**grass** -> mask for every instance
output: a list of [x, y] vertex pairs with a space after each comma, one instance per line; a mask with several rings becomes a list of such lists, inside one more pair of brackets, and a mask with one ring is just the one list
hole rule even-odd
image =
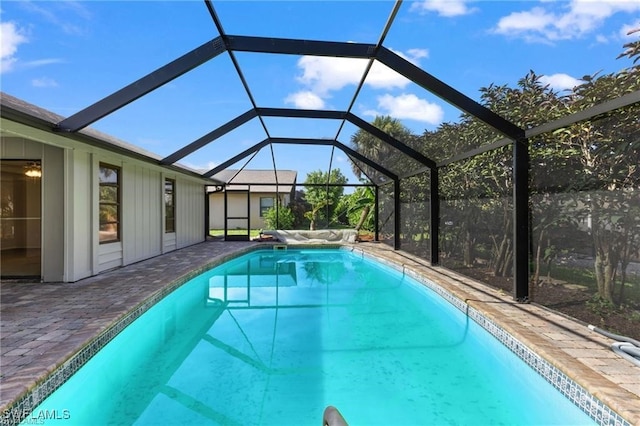
[[[551, 275], [553, 278], [585, 286], [593, 290], [597, 289], [595, 275], [592, 268], [582, 268], [553, 265], [551, 269]], [[541, 267], [541, 277], [546, 274], [546, 266]]]
[[[588, 287], [590, 291], [597, 292], [597, 287], [595, 275], [592, 268], [583, 268], [560, 266], [553, 266], [551, 272], [551, 276], [554, 278], [581, 285]], [[628, 274], [625, 284], [625, 299], [640, 300], [640, 277], [634, 274]], [[616, 294], [619, 290], [620, 282], [620, 274], [618, 273], [616, 280]]]
[[[220, 237], [224, 236], [224, 229], [209, 229], [209, 235], [215, 237]], [[229, 235], [246, 235], [247, 230], [241, 229], [229, 229], [228, 232]], [[249, 231], [249, 238], [254, 238], [259, 236], [260, 229], [253, 229]]]

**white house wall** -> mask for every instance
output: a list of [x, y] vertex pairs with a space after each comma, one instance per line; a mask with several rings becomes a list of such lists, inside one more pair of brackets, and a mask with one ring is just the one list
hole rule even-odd
[[58, 248], [64, 245], [64, 178], [64, 150], [50, 145], [42, 145], [43, 150], [42, 165], [42, 174], [47, 177], [42, 181], [43, 187], [42, 198], [43, 212], [42, 243], [43, 247], [42, 254], [42, 266], [43, 280], [47, 282], [58, 282], [64, 280], [64, 251]]
[[[205, 180], [122, 155], [68, 138], [61, 134], [48, 132], [2, 118], [1, 124], [2, 134], [0, 152], [2, 159], [22, 159], [41, 160], [43, 173], [42, 202], [42, 277], [44, 281], [75, 281], [114, 268], [156, 256], [165, 252], [204, 241], [204, 222]], [[99, 244], [98, 238], [99, 220], [99, 191], [98, 172], [100, 162], [121, 167], [121, 241], [115, 243]], [[176, 213], [176, 233], [164, 233], [164, 178], [175, 179]]]
[[275, 193], [252, 193], [250, 199], [250, 221], [252, 229], [265, 229], [265, 224], [264, 220], [260, 215], [260, 198], [275, 198]]
[[97, 178], [92, 178], [93, 173], [92, 154], [86, 151], [78, 150], [66, 150], [65, 173], [66, 188], [65, 197], [66, 212], [65, 217], [66, 242], [65, 247], [65, 268], [66, 272], [65, 281], [75, 281], [94, 274], [93, 258], [97, 248], [97, 236], [94, 236], [93, 227], [93, 203], [97, 201], [97, 196], [93, 198], [93, 186]]
[[163, 253], [169, 252], [175, 250], [177, 247], [177, 241], [175, 232], [173, 233], [165, 233], [165, 235], [163, 239]]
[[164, 232], [162, 219], [164, 206], [163, 200], [162, 173], [158, 170], [153, 170], [141, 164], [125, 162], [122, 166], [122, 222], [123, 264], [128, 264], [162, 254], [162, 233]]
[[209, 229], [224, 229], [225, 212], [224, 211], [224, 193], [219, 192], [209, 194]]
[[182, 248], [203, 241], [205, 237], [205, 188], [202, 182], [181, 178], [176, 180], [176, 239], [177, 248]]
[[[210, 229], [223, 229], [225, 217], [224, 204], [224, 193], [218, 192], [209, 194], [209, 225]], [[275, 193], [264, 193], [252, 192], [250, 196], [250, 227], [253, 229], [265, 229], [266, 227], [264, 220], [260, 215], [260, 198], [275, 198]], [[232, 217], [237, 216], [247, 216], [247, 197], [246, 193], [238, 193], [228, 192], [228, 216]], [[228, 225], [229, 229], [246, 226], [246, 221], [236, 220], [230, 220]], [[282, 205], [287, 206], [290, 201], [290, 194], [279, 194]]]

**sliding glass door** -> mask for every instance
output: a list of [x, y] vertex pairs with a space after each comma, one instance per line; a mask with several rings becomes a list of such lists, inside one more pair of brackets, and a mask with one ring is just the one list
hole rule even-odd
[[0, 160], [1, 185], [0, 189], [1, 199], [1, 214], [0, 269], [2, 278], [14, 278], [41, 277], [41, 218], [42, 208], [41, 185], [42, 176], [40, 160]]

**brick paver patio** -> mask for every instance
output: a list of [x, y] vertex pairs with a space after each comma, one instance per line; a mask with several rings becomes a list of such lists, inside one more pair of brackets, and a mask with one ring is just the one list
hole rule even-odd
[[[90, 341], [149, 297], [175, 281], [193, 276], [194, 271], [216, 262], [221, 262], [241, 252], [251, 250], [261, 243], [209, 241], [73, 283], [46, 283], [3, 282], [0, 288], [0, 350], [0, 412], [4, 413], [9, 406]], [[640, 424], [640, 368], [618, 356], [609, 347], [611, 340], [589, 330], [584, 325], [533, 304], [517, 304], [507, 295], [441, 268], [433, 268], [403, 252], [396, 252], [381, 244], [356, 244], [356, 248], [393, 261], [428, 277], [489, 318], [605, 403], [632, 424]]]

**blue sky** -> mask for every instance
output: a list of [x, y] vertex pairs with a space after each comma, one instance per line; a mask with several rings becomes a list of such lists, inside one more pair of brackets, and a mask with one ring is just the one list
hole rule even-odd
[[[615, 58], [622, 52], [622, 45], [639, 36], [626, 34], [640, 25], [640, 0], [598, 1], [494, 1], [430, 0], [403, 2], [383, 45], [475, 100], [479, 100], [479, 88], [492, 83], [514, 85], [532, 69], [558, 91], [571, 90], [584, 75], [617, 71], [630, 65], [629, 61]], [[203, 1], [3, 1], [0, 5], [1, 39], [1, 91], [68, 117], [219, 35]], [[224, 53], [90, 126], [163, 157], [252, 108], [228, 53]], [[213, 1], [226, 34], [348, 42], [377, 43], [393, 6], [392, 1]], [[347, 110], [367, 62], [362, 60], [247, 53], [239, 52], [235, 55], [258, 106]], [[378, 113], [395, 117], [416, 134], [435, 129], [442, 122], [456, 122], [461, 112], [380, 64], [375, 63], [351, 112], [370, 122]], [[277, 168], [298, 170], [300, 182], [312, 170], [340, 168], [351, 182], [356, 182], [345, 154], [330, 147], [273, 146]], [[210, 169], [267, 137], [259, 121], [254, 119], [180, 161], [196, 169]], [[336, 138], [346, 144], [357, 128], [347, 123], [338, 134], [341, 122], [332, 120], [264, 118], [271, 137]], [[271, 150], [262, 149], [246, 167], [260, 169], [273, 168]]]

